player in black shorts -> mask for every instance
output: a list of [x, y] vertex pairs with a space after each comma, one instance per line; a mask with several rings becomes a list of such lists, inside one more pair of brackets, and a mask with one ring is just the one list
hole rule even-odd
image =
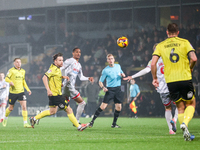
[[69, 106], [67, 101], [62, 95], [61, 89], [62, 85], [62, 78], [69, 80], [69, 77], [65, 76], [62, 76], [62, 74], [60, 68], [63, 64], [63, 55], [60, 53], [53, 55], [53, 59], [54, 63], [52, 64], [51, 65], [49, 69], [45, 74], [42, 79], [44, 84], [47, 91], [47, 94], [49, 98], [49, 105], [50, 109], [46, 110], [45, 110], [34, 117], [32, 117], [30, 118], [30, 122], [33, 128], [37, 120], [38, 120], [46, 116], [52, 115], [56, 113], [58, 108], [63, 110], [67, 112], [68, 117], [73, 124], [77, 127], [78, 131], [82, 131], [87, 128], [87, 124], [79, 124], [73, 113], [73, 111], [70, 106]]

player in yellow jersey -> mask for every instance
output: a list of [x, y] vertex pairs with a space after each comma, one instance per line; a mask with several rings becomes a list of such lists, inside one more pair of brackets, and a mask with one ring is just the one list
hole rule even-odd
[[8, 99], [9, 105], [6, 110], [5, 117], [2, 124], [5, 127], [7, 124], [7, 120], [9, 115], [13, 109], [14, 107], [15, 102], [18, 100], [22, 108], [22, 114], [24, 123], [24, 127], [27, 128], [31, 128], [31, 127], [27, 122], [27, 117], [28, 115], [26, 105], [26, 96], [24, 92], [24, 87], [28, 92], [30, 96], [31, 94], [31, 92], [26, 83], [25, 78], [25, 70], [21, 68], [21, 59], [19, 58], [15, 58], [14, 61], [14, 67], [10, 69], [9, 70], [6, 76], [5, 81], [9, 83], [10, 84], [9, 95], [9, 101]]
[[180, 124], [180, 127], [183, 131], [183, 135], [185, 140], [189, 141], [194, 139], [194, 135], [190, 135], [188, 128], [188, 124], [193, 117], [195, 110], [196, 102], [195, 97], [194, 88], [192, 84], [192, 77], [191, 73], [197, 60], [196, 54], [194, 49], [188, 40], [178, 37], [179, 32], [178, 25], [174, 23], [168, 24], [167, 31], [166, 31], [168, 38], [162, 42], [157, 45], [152, 58], [151, 69], [153, 80], [152, 84], [157, 88], [159, 84], [156, 73], [157, 69], [156, 64], [159, 58], [162, 57], [165, 68], [164, 75], [170, 94], [171, 99], [175, 102], [178, 109], [178, 119]]
[[69, 80], [69, 77], [67, 76], [62, 76], [62, 74], [60, 68], [61, 67], [63, 66], [63, 55], [60, 53], [58, 53], [54, 55], [53, 58], [54, 63], [52, 64], [51, 65], [49, 69], [45, 74], [42, 79], [44, 84], [47, 91], [47, 94], [49, 98], [49, 105], [50, 109], [44, 111], [35, 116], [30, 118], [30, 122], [33, 128], [36, 122], [36, 120], [38, 120], [46, 116], [48, 116], [52, 115], [56, 113], [58, 108], [67, 112], [68, 117], [73, 124], [77, 127], [78, 131], [82, 131], [87, 128], [87, 124], [79, 124], [73, 113], [73, 111], [69, 105], [67, 100], [62, 95], [61, 86], [62, 88], [62, 78]]

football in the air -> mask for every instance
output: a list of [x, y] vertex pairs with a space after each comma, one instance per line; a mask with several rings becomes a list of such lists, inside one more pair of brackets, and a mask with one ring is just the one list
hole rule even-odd
[[123, 36], [117, 39], [117, 45], [122, 48], [123, 48], [127, 47], [129, 43], [127, 38]]

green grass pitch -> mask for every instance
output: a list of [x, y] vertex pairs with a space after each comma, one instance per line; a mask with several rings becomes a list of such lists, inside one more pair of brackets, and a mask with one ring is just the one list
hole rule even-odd
[[[177, 127], [178, 127], [176, 135], [169, 135], [168, 130], [167, 124], [165, 118], [137, 118], [139, 119], [131, 118], [119, 117], [118, 124], [123, 128], [111, 128], [111, 124], [113, 119], [112, 117], [98, 117], [93, 127], [94, 128], [88, 128], [82, 132], [78, 132], [77, 129], [73, 127], [71, 123], [67, 117], [47, 117], [40, 120], [40, 124], [35, 126], [35, 128], [23, 128], [23, 122], [22, 117], [9, 117], [8, 122], [6, 127], [3, 127], [0, 123], [0, 150], [68, 150], [170, 150], [168, 149], [177, 150], [184, 150], [188, 149], [195, 150], [200, 149], [200, 132], [199, 128], [200, 120], [199, 118], [195, 118], [190, 122], [189, 127], [190, 132], [195, 135], [194, 141], [184, 141], [182, 132], [179, 127], [179, 125], [177, 122]], [[81, 122], [85, 123], [89, 122], [92, 118], [81, 118]]]

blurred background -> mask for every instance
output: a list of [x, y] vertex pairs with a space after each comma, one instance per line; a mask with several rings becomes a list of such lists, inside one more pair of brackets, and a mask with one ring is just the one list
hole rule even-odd
[[[6, 73], [13, 65], [13, 59], [19, 56], [22, 60], [22, 66], [26, 71], [26, 82], [32, 91], [32, 95], [27, 97], [28, 115], [34, 115], [38, 109], [43, 110], [48, 108], [48, 98], [41, 78], [48, 69], [52, 61], [52, 55], [59, 52], [64, 53], [64, 59], [72, 57], [72, 49], [75, 47], [80, 47], [82, 54], [80, 61], [84, 75], [94, 77], [97, 85], [102, 70], [106, 65], [106, 54], [111, 53], [115, 56], [116, 62], [120, 64], [126, 75], [131, 75], [146, 67], [152, 56], [152, 49], [154, 44], [166, 39], [166, 27], [170, 22], [178, 23], [180, 32], [179, 37], [188, 39], [196, 50], [197, 57], [200, 58], [200, 0], [101, 0], [27, 0], [0, 0], [0, 72]], [[151, 84], [152, 80], [151, 73], [136, 79], [136, 82], [139, 86], [141, 93], [137, 101], [138, 105], [138, 116], [145, 117], [153, 116], [158, 117], [163, 117], [165, 111], [159, 96]], [[82, 82], [77, 78], [76, 87], [87, 102], [89, 94], [93, 93], [97, 106], [101, 103], [104, 93], [99, 88], [97, 93], [90, 86], [90, 82]], [[197, 106], [195, 116], [200, 116], [200, 99], [199, 95], [200, 91], [200, 65], [198, 61], [194, 69], [193, 76], [193, 81], [196, 91]], [[124, 94], [122, 114], [120, 115], [128, 117], [127, 113], [128, 111], [127, 100], [129, 93], [129, 83], [122, 81], [122, 90]], [[129, 45], [125, 48], [118, 47], [116, 43], [118, 37], [125, 36], [129, 39]], [[109, 116], [113, 116], [113, 106], [111, 103], [102, 115]], [[17, 102], [14, 111], [11, 115], [16, 116], [21, 115], [21, 108]], [[86, 107], [82, 117], [90, 115], [90, 108]], [[74, 111], [76, 111], [76, 103], [72, 100], [70, 104]], [[61, 116], [66, 115], [59, 111], [56, 116]]]

